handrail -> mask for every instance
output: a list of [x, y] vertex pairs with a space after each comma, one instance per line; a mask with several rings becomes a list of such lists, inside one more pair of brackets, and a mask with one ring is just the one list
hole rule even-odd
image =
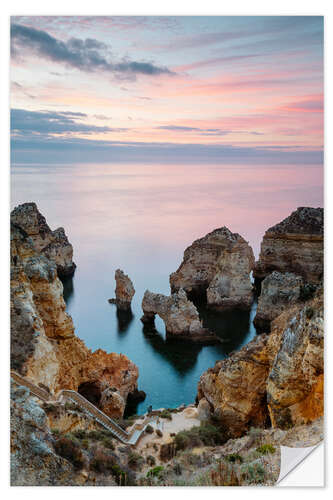
[[11, 375], [14, 379], [15, 380], [21, 384], [29, 388], [32, 393], [44, 401], [49, 401], [51, 398], [51, 394], [49, 394], [46, 390], [39, 387], [33, 383], [33, 382], [26, 378], [20, 375], [13, 371], [11, 371]]
[[[148, 416], [146, 416], [143, 422], [134, 424], [134, 425], [129, 433], [120, 427], [116, 422], [76, 391], [68, 389], [63, 389], [59, 391], [56, 397], [36, 385], [29, 379], [24, 377], [11, 369], [11, 377], [21, 385], [25, 386], [30, 390], [32, 394], [45, 402], [59, 402], [64, 399], [67, 399], [78, 405], [83, 411], [85, 411], [101, 425], [111, 432], [117, 439], [126, 444], [135, 445], [150, 422], [155, 419]], [[134, 435], [138, 432], [137, 436]]]
[[59, 396], [67, 396], [71, 399], [75, 399], [75, 401], [79, 406], [82, 404], [94, 414], [99, 418], [101, 418], [108, 425], [114, 428], [119, 432], [127, 437], [130, 435], [123, 429], [114, 421], [89, 401], [80, 394], [75, 391], [71, 390], [63, 389], [65, 390], [60, 391]]

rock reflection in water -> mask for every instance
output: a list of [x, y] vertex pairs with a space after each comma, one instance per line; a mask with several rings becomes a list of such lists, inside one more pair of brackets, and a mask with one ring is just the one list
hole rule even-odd
[[131, 309], [127, 310], [123, 310], [117, 309], [116, 313], [118, 325], [118, 333], [122, 333], [127, 331], [128, 330], [130, 325], [134, 318], [134, 316]]
[[73, 299], [74, 293], [73, 277], [66, 277], [61, 279], [63, 286], [63, 295], [66, 305], [67, 309]]

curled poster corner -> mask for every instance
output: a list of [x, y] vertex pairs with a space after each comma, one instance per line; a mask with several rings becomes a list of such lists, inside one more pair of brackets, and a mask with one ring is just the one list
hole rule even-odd
[[[280, 473], [276, 485], [283, 486], [281, 483], [286, 476], [292, 471], [312, 453], [316, 449], [321, 445], [323, 445], [323, 441], [313, 446], [298, 448], [293, 448], [280, 445], [281, 452], [280, 469]], [[318, 484], [318, 486], [323, 486], [323, 484]]]

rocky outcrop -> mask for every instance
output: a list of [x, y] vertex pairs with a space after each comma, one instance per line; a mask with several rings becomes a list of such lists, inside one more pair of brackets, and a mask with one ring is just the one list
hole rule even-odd
[[237, 233], [232, 233], [227, 227], [222, 227], [195, 241], [185, 250], [183, 260], [177, 271], [170, 275], [170, 284], [172, 292], [178, 291], [181, 287], [189, 296], [196, 295], [206, 295], [208, 307], [220, 310], [234, 308], [249, 309], [253, 300], [252, 287], [250, 276], [254, 263], [253, 251], [246, 241]]
[[109, 299], [109, 302], [116, 304], [117, 308], [122, 311], [131, 311], [131, 302], [133, 297], [135, 293], [135, 290], [132, 282], [128, 275], [124, 274], [123, 270], [117, 269], [115, 272], [116, 287], [115, 291], [116, 299]]
[[50, 261], [55, 263], [59, 277], [73, 276], [76, 266], [72, 259], [73, 257], [73, 247], [69, 242], [64, 230], [62, 227], [52, 231], [48, 225], [44, 216], [39, 211], [35, 203], [25, 203], [16, 207], [11, 214], [11, 222], [22, 229], [31, 238], [35, 248], [38, 253], [47, 257]]
[[309, 423], [323, 416], [323, 298], [320, 290], [314, 299], [305, 305], [292, 307], [273, 321], [271, 334], [258, 336], [238, 352], [233, 354], [227, 359], [216, 363], [215, 367], [206, 371], [200, 378], [198, 389], [198, 400], [205, 398], [210, 405], [211, 411], [223, 424], [227, 425], [232, 436], [239, 436], [251, 426], [263, 426], [270, 421], [273, 427], [286, 428]]
[[89, 400], [95, 404], [105, 413], [114, 417], [122, 417], [124, 412], [128, 395], [133, 393], [137, 388], [138, 370], [137, 366], [133, 363], [124, 354], [109, 353], [109, 354], [99, 348], [98, 350], [90, 354], [82, 365], [80, 372], [79, 384], [77, 390]]
[[258, 262], [256, 262], [253, 274], [255, 278], [260, 280], [275, 270], [282, 272], [291, 272], [301, 276], [307, 282], [317, 284], [323, 279], [323, 209], [319, 208], [300, 207], [284, 220], [266, 231], [261, 246], [261, 250]]
[[324, 407], [324, 329], [323, 306], [323, 296], [320, 292], [317, 297], [302, 307], [279, 316], [273, 323], [272, 333], [269, 338], [269, 349], [271, 353], [277, 353], [271, 359], [269, 376], [267, 382], [267, 399], [272, 425], [276, 427], [286, 428], [296, 425], [311, 422], [323, 415]]
[[297, 303], [301, 300], [304, 283], [302, 277], [296, 275], [292, 273], [282, 273], [275, 271], [265, 278], [261, 285], [261, 293], [258, 300], [258, 305], [254, 322], [257, 330], [269, 332], [270, 330], [271, 321], [273, 320], [289, 307]]
[[127, 396], [137, 388], [138, 368], [123, 354], [110, 353], [100, 350], [91, 352], [75, 334], [72, 319], [66, 312], [62, 284], [58, 277], [55, 263], [36, 251], [32, 238], [20, 227], [12, 223], [11, 230], [11, 368], [28, 377], [35, 383], [47, 386], [51, 392], [56, 393], [62, 389], [71, 389], [81, 392], [85, 389], [85, 396], [89, 399], [97, 398], [97, 405], [111, 416], [122, 416], [126, 403]]
[[269, 362], [267, 352], [267, 335], [260, 335], [236, 353], [224, 360], [217, 362], [213, 368], [207, 370], [200, 378], [198, 389], [198, 396], [200, 407], [204, 404], [202, 399], [207, 400], [215, 417], [221, 421], [229, 430], [231, 436], [236, 437], [242, 435], [245, 430], [251, 426], [256, 427], [263, 427], [267, 421], [268, 411], [265, 401], [266, 397], [266, 382], [269, 372]]
[[83, 477], [77, 472], [69, 461], [59, 456], [54, 452], [52, 435], [50, 430], [47, 416], [45, 412], [31, 395], [28, 389], [11, 383], [10, 420], [11, 427], [10, 440], [11, 461], [10, 473], [12, 486], [80, 485], [84, 483]]
[[183, 339], [195, 342], [201, 342], [214, 343], [219, 342], [218, 338], [213, 334], [204, 328], [200, 320], [198, 311], [193, 303], [189, 301], [183, 289], [181, 289], [169, 296], [153, 293], [147, 290], [144, 295], [142, 303], [142, 307], [144, 314], [141, 319], [144, 324], [154, 326], [155, 315], [158, 314], [165, 323], [166, 333], [167, 337], [172, 338]]

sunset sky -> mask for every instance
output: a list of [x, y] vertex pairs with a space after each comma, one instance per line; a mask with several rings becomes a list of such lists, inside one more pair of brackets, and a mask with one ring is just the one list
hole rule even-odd
[[210, 162], [277, 164], [320, 164], [322, 160], [323, 138], [323, 17], [13, 17], [11, 32], [11, 104], [12, 160], [17, 163], [68, 162], [117, 161]]

